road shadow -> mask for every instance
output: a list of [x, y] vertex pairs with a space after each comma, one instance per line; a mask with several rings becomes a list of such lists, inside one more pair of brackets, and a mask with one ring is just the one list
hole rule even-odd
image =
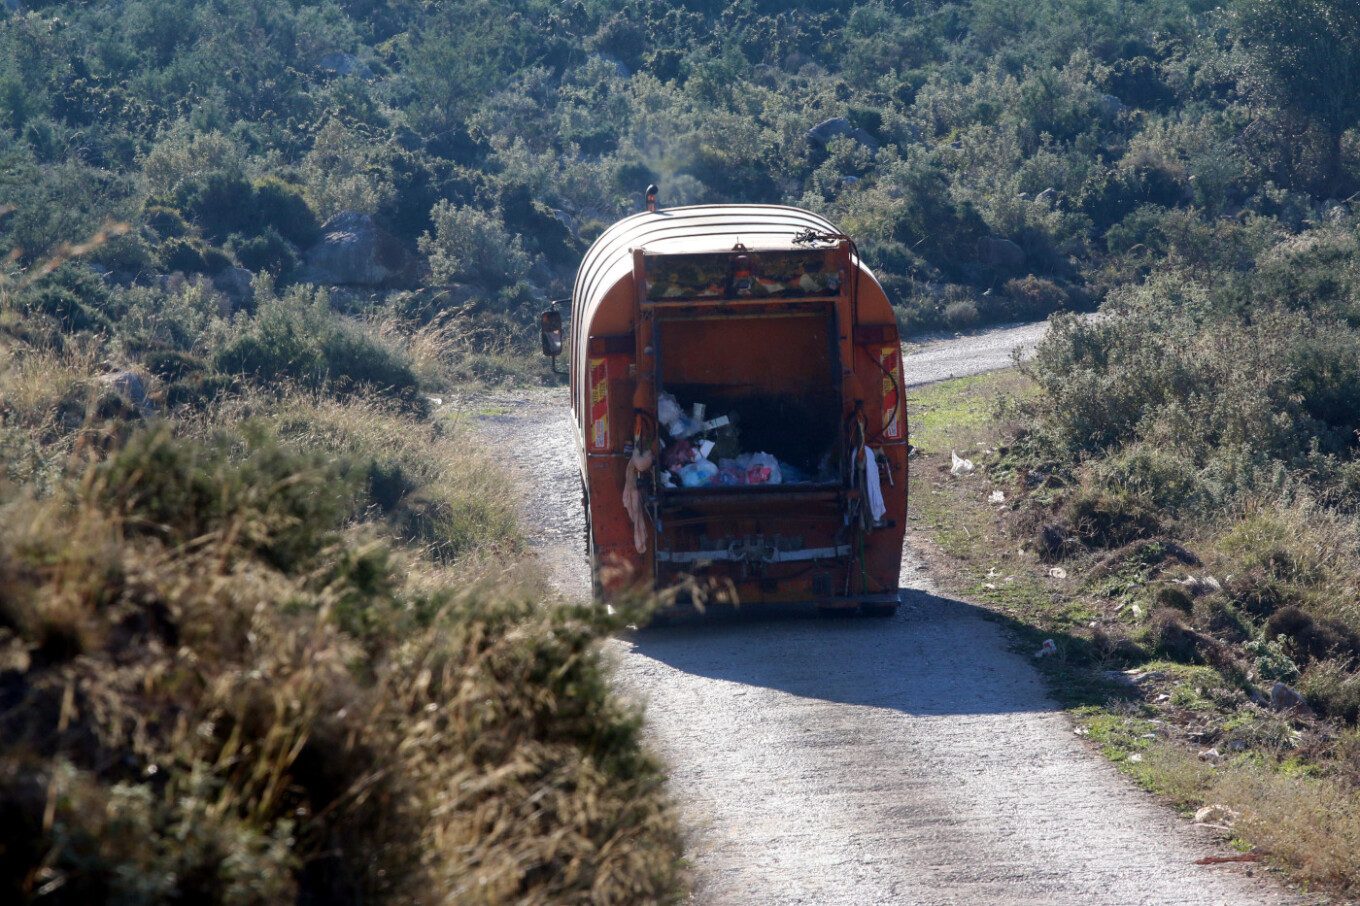
[[[903, 589], [903, 605], [892, 619], [818, 615], [815, 609], [752, 607], [717, 609], [700, 617], [638, 630], [627, 638], [636, 654], [684, 673], [733, 684], [771, 689], [801, 697], [869, 707], [888, 708], [915, 715], [945, 715], [1023, 713], [1057, 710], [1087, 701], [1105, 701], [1120, 689], [1085, 666], [1077, 672], [1064, 665], [1041, 674], [1027, 650], [1033, 630], [969, 603], [917, 590]], [[1077, 652], [1082, 640], [1065, 636], [1054, 639], [1062, 652]], [[1054, 681], [1063, 685], [1055, 698]]]

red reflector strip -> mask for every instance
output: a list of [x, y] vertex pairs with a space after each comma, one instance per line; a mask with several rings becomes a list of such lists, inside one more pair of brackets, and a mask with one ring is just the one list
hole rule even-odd
[[900, 346], [893, 345], [880, 348], [880, 363], [884, 372], [882, 379], [882, 403], [883, 437], [891, 439], [900, 439], [903, 435], [903, 424], [899, 412], [901, 405], [901, 353]]
[[587, 361], [590, 378], [590, 445], [592, 450], [606, 450], [610, 448], [608, 385], [608, 373], [607, 360], [602, 358], [592, 358]]

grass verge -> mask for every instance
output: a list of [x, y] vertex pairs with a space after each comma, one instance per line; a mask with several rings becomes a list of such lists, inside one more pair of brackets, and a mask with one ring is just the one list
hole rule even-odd
[[[922, 387], [909, 397], [912, 439], [919, 451], [912, 475], [910, 519], [917, 542], [928, 549], [946, 590], [986, 607], [1012, 630], [1018, 651], [1033, 655], [1047, 638], [1056, 642], [1057, 654], [1036, 661], [1082, 735], [1140, 784], [1200, 820], [1220, 826], [1227, 837], [1289, 873], [1295, 883], [1343, 897], [1360, 892], [1360, 731], [1345, 707], [1327, 706], [1342, 697], [1351, 673], [1335, 652], [1300, 671], [1298, 640], [1247, 607], [1230, 564], [1255, 577], [1250, 589], [1259, 598], [1285, 583], [1263, 581], [1288, 569], [1322, 578], [1327, 563], [1341, 556], [1346, 529], [1317, 515], [1304, 527], [1304, 514], [1288, 507], [1229, 513], [1202, 523], [1177, 522], [1127, 539], [1101, 536], [1112, 531], [1098, 507], [1075, 508], [1092, 483], [1055, 462], [1038, 461], [1024, 448], [1027, 431], [1015, 402], [1036, 392], [1026, 376], [1010, 371]], [[1316, 558], [1293, 557], [1284, 566], [1284, 536], [1307, 538]], [[1308, 702], [1291, 709], [1275, 690], [1282, 677], [1301, 687]], [[1053, 528], [1076, 510], [1092, 522], [1082, 527]], [[974, 469], [954, 474], [955, 457], [971, 460]], [[1335, 626], [1317, 618], [1313, 637]]]

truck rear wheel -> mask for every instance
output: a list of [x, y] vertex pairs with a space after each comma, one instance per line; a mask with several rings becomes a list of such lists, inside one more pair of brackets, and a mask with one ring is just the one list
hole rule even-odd
[[587, 528], [588, 567], [590, 572], [592, 600], [597, 603], [603, 602], [604, 589], [600, 580], [599, 565], [594, 538], [593, 529]]
[[599, 578], [598, 564], [589, 503], [589, 493], [582, 478], [582, 503], [584, 511], [585, 535], [585, 550], [591, 585], [591, 595], [594, 602], [602, 601], [604, 590]]

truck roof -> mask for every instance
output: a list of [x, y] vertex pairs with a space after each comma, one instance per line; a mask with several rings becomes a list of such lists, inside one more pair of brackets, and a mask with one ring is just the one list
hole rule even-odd
[[641, 213], [614, 223], [592, 245], [581, 262], [573, 292], [572, 327], [575, 342], [584, 343], [596, 310], [610, 288], [633, 272], [632, 252], [640, 248], [656, 254], [672, 254], [729, 251], [739, 242], [753, 251], [795, 249], [794, 238], [808, 230], [821, 234], [841, 234], [829, 220], [807, 211], [785, 206], [748, 204], [688, 206]]

